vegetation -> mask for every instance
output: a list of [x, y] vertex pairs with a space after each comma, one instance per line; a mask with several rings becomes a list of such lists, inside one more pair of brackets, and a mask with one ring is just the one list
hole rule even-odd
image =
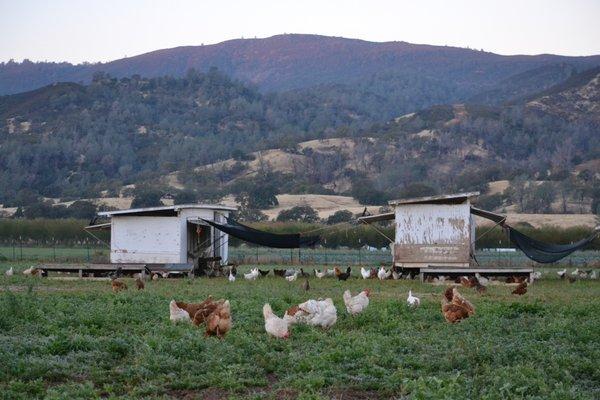
[[[522, 297], [515, 297], [506, 286], [491, 286], [483, 297], [470, 288], [460, 290], [476, 307], [476, 315], [456, 325], [447, 324], [440, 312], [440, 299], [444, 288], [412, 281], [366, 281], [354, 278], [342, 283], [334, 279], [312, 280], [308, 295], [298, 285], [273, 276], [250, 282], [240, 279], [231, 285], [225, 279], [165, 280], [147, 282], [145, 291], [130, 290], [115, 295], [106, 281], [59, 281], [16, 276], [9, 280], [4, 275], [7, 264], [0, 266], [0, 335], [3, 345], [0, 349], [0, 390], [5, 398], [168, 398], [183, 397], [244, 399], [294, 397], [305, 399], [328, 399], [333, 397], [383, 399], [398, 395], [411, 399], [439, 398], [536, 399], [596, 399], [600, 380], [598, 368], [600, 287], [596, 281], [582, 281], [572, 284], [556, 279], [553, 270]], [[264, 331], [261, 306], [268, 301], [279, 316], [291, 305], [317, 297], [332, 297], [338, 312], [338, 322], [328, 331], [306, 326], [294, 326], [290, 340], [270, 339]], [[168, 318], [168, 303], [172, 298], [194, 302], [209, 295], [231, 299], [234, 329], [222, 340], [203, 337], [203, 331], [190, 325], [172, 325]], [[341, 293], [348, 288], [354, 293], [366, 287], [371, 288], [371, 303], [364, 313], [352, 318], [346, 314]], [[422, 299], [420, 308], [408, 310], [405, 301], [409, 288]]]

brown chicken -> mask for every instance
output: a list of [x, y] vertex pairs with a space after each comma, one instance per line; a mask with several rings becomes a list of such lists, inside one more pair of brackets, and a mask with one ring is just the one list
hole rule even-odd
[[523, 295], [527, 293], [527, 283], [526, 281], [521, 283], [512, 291], [512, 294], [521, 295]]
[[216, 336], [222, 338], [231, 328], [232, 321], [231, 320], [231, 315], [230, 304], [228, 299], [221, 304], [207, 317], [206, 322], [206, 331], [205, 336]]
[[128, 289], [127, 285], [123, 282], [117, 279], [112, 279], [111, 281], [112, 291], [116, 293], [122, 290], [126, 290]]
[[479, 294], [483, 294], [486, 293], [487, 289], [486, 286], [483, 285], [478, 282], [477, 282], [475, 287], [477, 291]]
[[460, 276], [460, 281], [461, 285], [469, 288], [476, 287], [477, 283], [477, 281], [475, 277], [470, 277], [462, 276], [461, 278]]
[[140, 278], [139, 277], [135, 279], [136, 285], [138, 290], [141, 290], [145, 289], [145, 285], [144, 281]]
[[191, 318], [194, 318], [195, 315], [200, 309], [213, 302], [212, 296], [209, 295], [207, 299], [204, 301], [200, 303], [189, 303], [176, 301], [176, 303], [177, 307], [186, 311], [187, 311]]
[[207, 320], [208, 316], [211, 314], [219, 307], [224, 303], [223, 299], [216, 301], [216, 302], [211, 299], [207, 299], [207, 300], [201, 303], [201, 307], [197, 309], [195, 313], [192, 317], [192, 321], [195, 326], [198, 326]]
[[467, 318], [470, 316], [475, 314], [475, 310], [473, 306], [469, 301], [462, 297], [456, 288], [448, 287], [445, 292], [442, 301], [442, 312], [447, 322], [455, 323]]

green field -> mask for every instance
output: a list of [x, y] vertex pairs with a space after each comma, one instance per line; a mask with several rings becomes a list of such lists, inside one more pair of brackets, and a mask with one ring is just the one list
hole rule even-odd
[[[180, 398], [217, 399], [221, 398], [382, 399], [392, 398], [425, 399], [600, 399], [600, 281], [579, 281], [572, 284], [558, 280], [552, 270], [523, 297], [510, 295], [511, 288], [503, 285], [491, 287], [486, 295], [477, 295], [473, 289], [459, 289], [476, 307], [476, 316], [453, 326], [444, 321], [439, 308], [443, 287], [411, 281], [385, 281], [354, 279], [344, 282], [311, 279], [311, 291], [307, 294], [300, 290], [300, 282], [289, 283], [280, 278], [269, 277], [250, 282], [239, 279], [232, 285], [223, 278], [148, 282], [146, 290], [113, 294], [107, 281], [65, 281], [19, 276], [0, 276], [0, 398]], [[292, 304], [319, 297], [333, 297], [338, 310], [338, 323], [328, 331], [306, 326], [293, 326], [290, 340], [269, 339], [264, 331], [261, 308], [268, 301], [279, 315]], [[231, 300], [234, 327], [224, 340], [203, 337], [203, 331], [190, 325], [174, 325], [169, 322], [168, 303], [172, 298], [188, 301], [201, 300], [210, 294]], [[341, 293], [348, 288], [354, 292], [366, 287], [372, 289], [372, 302], [367, 311], [353, 318], [346, 315]], [[414, 311], [406, 308], [405, 300], [409, 287], [422, 299], [422, 306]], [[28, 264], [19, 264], [16, 269], [23, 270]], [[1, 264], [0, 271], [6, 270], [9, 264]]]

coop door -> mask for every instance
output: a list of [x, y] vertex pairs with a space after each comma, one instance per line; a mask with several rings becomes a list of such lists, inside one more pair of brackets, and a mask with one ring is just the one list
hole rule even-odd
[[209, 252], [212, 244], [210, 235], [211, 229], [209, 226], [197, 223], [187, 223], [187, 258], [188, 262], [194, 262], [194, 260], [200, 257], [206, 257], [210, 256]]

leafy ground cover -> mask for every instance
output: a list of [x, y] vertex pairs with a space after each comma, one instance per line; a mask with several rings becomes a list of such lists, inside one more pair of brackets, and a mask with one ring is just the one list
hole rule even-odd
[[[522, 297], [513, 296], [506, 285], [491, 286], [484, 296], [468, 288], [458, 289], [476, 305], [476, 316], [453, 326], [444, 321], [439, 307], [443, 287], [412, 281], [367, 281], [354, 277], [346, 282], [311, 279], [309, 293], [302, 292], [299, 281], [293, 283], [271, 276], [251, 283], [240, 279], [231, 284], [224, 279], [164, 280], [149, 282], [144, 292], [133, 289], [115, 295], [106, 281], [40, 279], [21, 276], [4, 277], [8, 264], [0, 265], [0, 392], [2, 398], [121, 398], [278, 399], [283, 398], [318, 399], [457, 398], [486, 399], [596, 399], [600, 397], [600, 281], [581, 280], [572, 284], [557, 279], [551, 270]], [[292, 304], [319, 297], [332, 297], [338, 310], [338, 323], [328, 331], [306, 326], [294, 326], [290, 340], [271, 339], [264, 332], [261, 306], [268, 301], [279, 315]], [[224, 340], [203, 337], [203, 330], [187, 325], [170, 324], [167, 303], [172, 299], [195, 301], [210, 295], [231, 300], [234, 327]], [[365, 287], [372, 289], [372, 303], [364, 313], [351, 318], [346, 314], [341, 295], [346, 288], [356, 292]], [[421, 298], [422, 306], [414, 310], [406, 308], [405, 299], [409, 288]], [[12, 264], [21, 271], [26, 265]]]

